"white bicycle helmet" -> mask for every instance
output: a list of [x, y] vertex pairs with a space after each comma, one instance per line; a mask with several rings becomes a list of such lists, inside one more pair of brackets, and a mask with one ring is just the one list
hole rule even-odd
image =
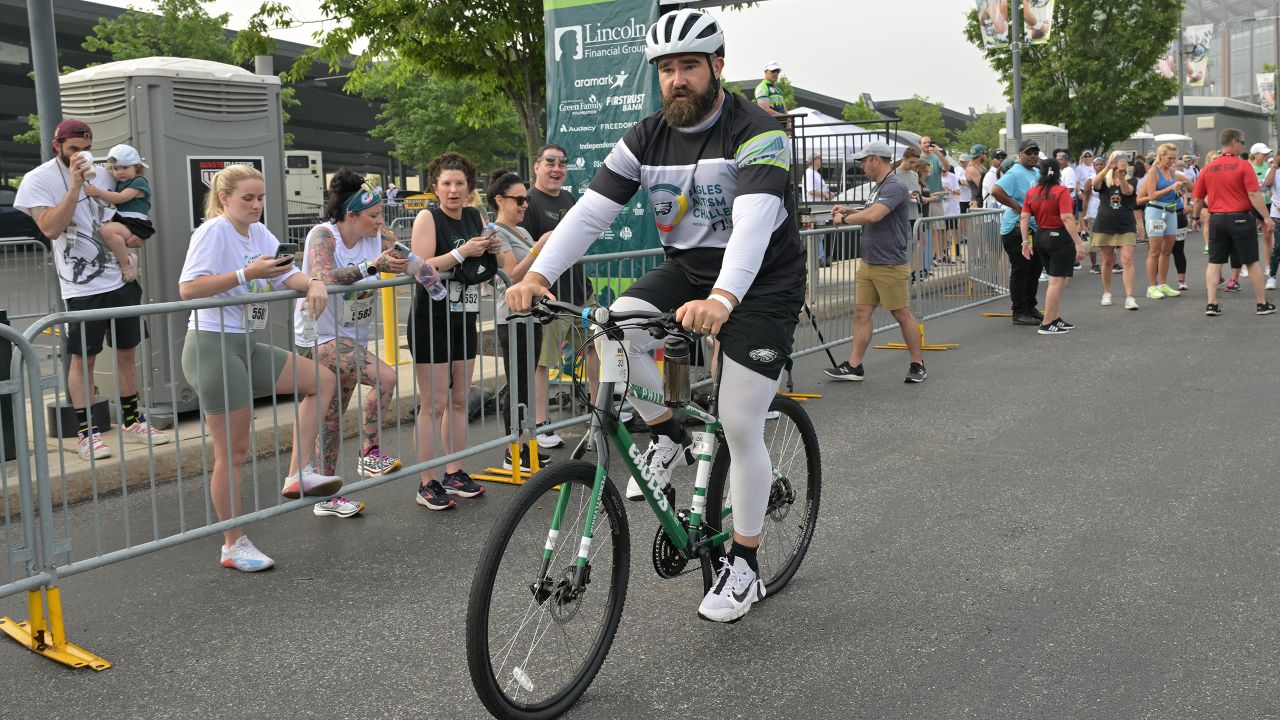
[[723, 31], [715, 20], [708, 15], [693, 9], [681, 9], [681, 10], [663, 15], [650, 27], [646, 41], [646, 59], [652, 64], [660, 58], [669, 55], [692, 53], [724, 56], [724, 38]]

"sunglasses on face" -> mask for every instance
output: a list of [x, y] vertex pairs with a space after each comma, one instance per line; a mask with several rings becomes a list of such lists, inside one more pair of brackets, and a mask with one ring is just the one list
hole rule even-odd
[[559, 166], [568, 167], [567, 158], [561, 157], [544, 157], [543, 162], [548, 165], [553, 166]]
[[495, 197], [508, 199], [515, 202], [517, 206], [522, 206], [526, 204], [529, 199], [527, 195], [521, 196], [517, 196], [501, 194], [496, 194]]

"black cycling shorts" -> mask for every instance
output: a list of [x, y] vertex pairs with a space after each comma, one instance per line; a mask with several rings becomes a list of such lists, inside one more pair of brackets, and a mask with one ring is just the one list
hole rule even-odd
[[[774, 292], [759, 294], [750, 291], [734, 310], [716, 338], [723, 353], [738, 363], [766, 377], [776, 380], [784, 367], [788, 366], [793, 345], [794, 333], [804, 301], [806, 278], [799, 273], [794, 284]], [[692, 283], [677, 264], [668, 259], [660, 266], [637, 280], [623, 295], [647, 301], [661, 311], [675, 310], [689, 301], [706, 299], [713, 288]]]
[[1236, 267], [1237, 261], [1242, 267], [1259, 261], [1258, 237], [1253, 213], [1240, 213], [1213, 213], [1210, 218], [1209, 237], [1209, 263], [1216, 264], [1232, 263], [1232, 267]]
[[1076, 254], [1074, 242], [1065, 228], [1041, 228], [1036, 231], [1033, 242], [1034, 251], [1039, 257], [1046, 273], [1051, 277], [1073, 277]]

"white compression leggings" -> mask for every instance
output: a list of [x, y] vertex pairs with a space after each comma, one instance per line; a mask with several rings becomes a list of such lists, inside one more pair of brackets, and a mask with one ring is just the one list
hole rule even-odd
[[[729, 471], [730, 497], [733, 508], [733, 521], [735, 533], [751, 538], [761, 533], [772, 479], [772, 467], [764, 437], [766, 415], [779, 383], [741, 365], [722, 353], [719, 360], [721, 376], [718, 411], [732, 460]], [[663, 389], [656, 361], [648, 353], [661, 343], [643, 329], [627, 329], [625, 335], [628, 346], [631, 383], [659, 392]], [[632, 297], [621, 297], [611, 305], [611, 310], [623, 312], [659, 310], [649, 302]], [[651, 423], [668, 411], [666, 407], [631, 397], [631, 402], [642, 418]]]

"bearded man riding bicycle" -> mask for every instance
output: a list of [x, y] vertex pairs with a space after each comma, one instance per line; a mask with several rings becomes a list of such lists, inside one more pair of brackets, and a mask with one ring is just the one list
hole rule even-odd
[[[657, 66], [663, 109], [639, 122], [617, 143], [584, 195], [557, 227], [523, 281], [507, 290], [507, 303], [514, 312], [528, 311], [535, 297], [550, 296], [549, 285], [576, 262], [609, 226], [639, 188], [647, 191], [667, 258], [662, 265], [639, 279], [610, 307], [615, 311], [671, 311], [686, 330], [715, 336], [720, 348], [719, 413], [732, 460], [729, 472], [734, 522], [733, 545], [699, 608], [700, 617], [724, 623], [740, 619], [765, 592], [755, 557], [774, 474], [764, 439], [766, 416], [791, 352], [794, 331], [806, 292], [805, 253], [799, 234], [790, 182], [790, 144], [778, 121], [741, 96], [721, 89], [725, 40], [718, 22], [702, 12], [686, 9], [664, 15], [649, 29], [645, 57]], [[693, 463], [690, 434], [666, 407], [634, 398], [633, 405], [653, 433], [643, 460], [659, 488], [669, 485], [673, 470]], [[650, 352], [657, 343], [646, 331], [635, 329], [626, 331], [632, 384], [660, 392], [663, 384]], [[626, 493], [629, 499], [643, 499], [633, 478]]]

